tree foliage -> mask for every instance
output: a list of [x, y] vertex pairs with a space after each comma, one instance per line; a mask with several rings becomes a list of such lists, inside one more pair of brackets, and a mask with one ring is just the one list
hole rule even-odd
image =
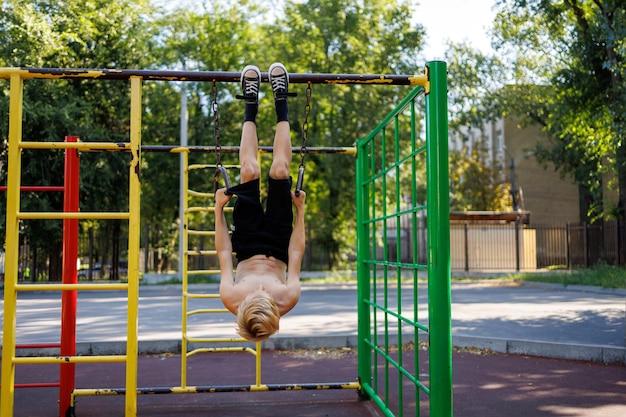
[[[291, 72], [342, 73], [421, 73], [423, 64], [418, 57], [424, 38], [424, 28], [411, 22], [411, 1], [403, 0], [286, 1], [282, 9], [264, 9], [261, 2], [250, 0], [243, 4], [232, 2], [207, 2], [199, 7], [157, 9], [148, 0], [108, 2], [102, 0], [84, 1], [4, 0], [0, 17], [0, 66], [79, 68], [156, 68], [221, 71], [238, 71], [247, 63], [256, 63], [264, 72], [273, 61], [283, 61]], [[28, 80], [24, 92], [24, 140], [60, 141], [66, 135], [79, 135], [83, 141], [126, 141], [129, 134], [129, 84], [117, 81], [66, 80], [52, 81]], [[307, 224], [311, 224], [311, 243], [332, 253], [324, 267], [336, 266], [341, 260], [341, 254], [354, 245], [354, 163], [344, 156], [308, 155], [305, 188], [309, 191]], [[406, 87], [339, 86], [314, 85], [312, 91], [308, 136], [308, 146], [352, 146], [359, 137], [365, 136], [408, 91]], [[238, 145], [244, 106], [234, 98], [240, 87], [236, 84], [184, 83], [188, 99], [189, 145], [212, 145], [215, 140], [214, 99], [218, 100], [221, 145]], [[178, 212], [179, 158], [171, 155], [144, 153], [142, 160], [142, 220], [161, 231], [159, 246], [174, 253]], [[128, 155], [121, 153], [82, 153], [81, 158], [81, 211], [122, 211], [127, 208]], [[144, 144], [179, 145], [181, 83], [145, 82], [143, 90], [142, 140]], [[23, 153], [23, 184], [57, 184], [62, 175], [62, 154], [31, 151]], [[49, 242], [60, 242], [60, 223], [28, 222], [26, 233], [31, 243], [58, 258], [58, 247], [52, 248]], [[263, 84], [258, 122], [261, 145], [271, 145], [275, 116], [269, 88]], [[291, 86], [300, 96], [289, 101], [294, 145], [301, 144], [305, 97], [304, 86]], [[29, 210], [61, 210], [60, 196], [23, 195], [22, 206]], [[212, 163], [215, 155], [189, 155], [192, 163]], [[85, 227], [113, 228], [118, 234], [120, 224], [81, 222]], [[3, 84], [2, 114], [6, 114], [8, 103], [8, 84]], [[198, 179], [212, 189], [212, 173]], [[7, 138], [7, 126], [4, 120], [0, 126], [2, 138]], [[191, 221], [201, 223], [209, 220], [199, 215]], [[264, 170], [269, 166], [269, 158], [263, 158]], [[300, 156], [294, 154], [294, 172]], [[3, 170], [0, 180], [6, 180]]]
[[505, 83], [505, 73], [501, 70], [504, 64], [495, 56], [489, 56], [464, 43], [449, 43], [444, 59], [449, 63], [448, 95], [449, 99], [449, 130], [451, 141], [460, 147], [450, 146], [450, 198], [451, 210], [464, 211], [507, 211], [512, 209], [512, 201], [506, 189], [509, 185], [504, 182], [501, 173], [503, 168], [490, 145], [490, 123], [501, 117], [502, 109], [498, 96]]
[[[498, 12], [495, 23], [495, 45], [510, 61], [510, 71], [515, 86], [505, 90], [502, 99], [506, 109], [525, 117], [526, 121], [540, 124], [552, 139], [549, 143], [540, 143], [535, 152], [540, 161], [551, 161], [563, 174], [571, 174], [580, 186], [582, 214], [593, 218], [617, 216], [624, 219], [626, 204], [626, 144], [623, 139], [626, 132], [626, 88], [624, 77], [626, 73], [626, 10], [621, 0], [498, 0]], [[617, 207], [603, 207], [603, 175], [608, 172], [616, 172], [619, 201]]]
[[[96, 1], [86, 2], [71, 0], [61, 2], [8, 0], [3, 2], [0, 17], [0, 58], [6, 66], [80, 68], [145, 68], [150, 66], [152, 34], [146, 15], [151, 10], [147, 1], [125, 1], [116, 2]], [[128, 137], [128, 117], [129, 111], [128, 86], [118, 82], [100, 82], [74, 79], [57, 81], [33, 80], [25, 82], [23, 140], [62, 141], [65, 135], [79, 135], [83, 141], [102, 141], [123, 140]], [[81, 209], [87, 211], [119, 211], [127, 207], [127, 187], [128, 155], [99, 153], [81, 155]], [[22, 160], [22, 183], [26, 185], [59, 185], [63, 176], [63, 153], [32, 151], [24, 153]], [[30, 221], [24, 223], [24, 231], [33, 250], [39, 248], [50, 254], [50, 279], [60, 279], [60, 263], [52, 261], [59, 259], [61, 244], [61, 221]], [[57, 211], [62, 209], [61, 195], [43, 195], [39, 193], [22, 196], [22, 209], [32, 211]], [[119, 224], [110, 223], [106, 225], [119, 234]], [[3, 139], [7, 137], [7, 130], [2, 130]], [[2, 91], [7, 98], [8, 87]], [[4, 171], [1, 180], [6, 180]]]

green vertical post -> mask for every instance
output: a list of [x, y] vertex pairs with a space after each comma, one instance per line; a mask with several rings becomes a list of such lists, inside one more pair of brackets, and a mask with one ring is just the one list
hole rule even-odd
[[447, 87], [446, 63], [436, 61], [426, 64], [429, 70], [430, 90], [426, 96], [427, 180], [428, 280], [429, 335], [430, 339], [429, 355], [430, 393], [430, 416], [449, 417], [453, 416], [452, 385], [451, 297], [450, 278], [450, 234], [449, 211]]
[[[357, 224], [357, 272], [358, 286], [357, 293], [358, 335], [358, 373], [361, 384], [370, 384], [372, 379], [370, 346], [367, 344], [365, 335], [371, 335], [371, 329], [370, 306], [366, 303], [370, 298], [370, 265], [365, 261], [370, 259], [370, 242], [369, 203], [369, 184], [364, 183], [368, 177], [367, 173], [370, 160], [364, 156], [368, 151], [369, 143], [362, 142], [358, 146], [357, 153], [362, 156], [357, 158], [356, 174]], [[362, 388], [359, 394], [362, 398], [369, 397]]]

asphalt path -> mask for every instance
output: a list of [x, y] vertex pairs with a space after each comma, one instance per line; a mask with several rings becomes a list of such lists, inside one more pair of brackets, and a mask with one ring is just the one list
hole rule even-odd
[[[541, 285], [528, 286], [490, 280], [452, 283], [453, 342], [457, 347], [453, 357], [454, 415], [462, 417], [561, 417], [614, 417], [626, 415], [626, 369], [624, 360], [625, 292], [586, 288], [563, 288]], [[357, 373], [356, 349], [332, 349], [343, 346], [353, 346], [356, 340], [356, 287], [352, 285], [324, 285], [304, 284], [300, 304], [282, 320], [280, 333], [265, 344], [268, 349], [284, 347], [288, 350], [269, 350], [263, 354], [263, 377], [265, 383], [322, 382], [353, 381]], [[352, 390], [138, 396], [138, 416], [184, 415], [189, 416], [324, 416], [383, 415], [371, 402], [360, 401]], [[176, 386], [180, 383], [180, 359], [175, 352], [180, 346], [182, 303], [180, 286], [142, 286], [140, 290], [139, 332], [140, 348], [161, 354], [142, 355], [139, 360], [139, 386], [161, 387]], [[88, 346], [91, 354], [106, 353], [106, 346], [118, 345], [123, 353], [125, 347], [127, 302], [124, 293], [84, 291], [78, 297], [77, 341]], [[60, 327], [60, 292], [19, 293], [17, 319], [17, 343], [58, 342]], [[250, 362], [233, 353], [192, 356], [188, 371], [193, 384], [251, 383], [255, 371]], [[15, 396], [15, 416], [58, 416], [58, 388], [16, 389]], [[82, 364], [77, 367], [77, 387], [124, 387], [124, 364]], [[234, 316], [228, 314], [190, 316], [191, 332], [203, 336], [234, 336]], [[77, 404], [76, 415], [103, 416], [124, 415], [124, 396], [84, 397]], [[58, 365], [20, 365], [16, 372], [16, 382], [41, 382], [58, 380]], [[395, 395], [395, 388], [391, 387], [390, 403], [393, 408], [401, 407], [404, 415], [415, 415], [419, 406], [423, 417], [430, 416], [427, 395], [418, 400], [408, 390], [400, 401]], [[427, 288], [421, 285], [418, 297], [420, 320], [426, 323], [428, 318]], [[190, 309], [218, 307], [219, 300], [191, 300]], [[193, 286], [192, 292], [204, 293], [217, 291], [217, 285]], [[407, 308], [415, 302], [408, 291], [399, 304]], [[407, 352], [406, 362], [411, 363], [413, 352]], [[420, 365], [426, 374], [428, 368], [425, 362]]]
[[[482, 280], [452, 283], [452, 329], [454, 341], [463, 346], [493, 347], [497, 352], [499, 344], [514, 341], [555, 344], [560, 351], [560, 346], [597, 346], [614, 349], [613, 354], [623, 354], [625, 339], [626, 292], [559, 288], [553, 286], [521, 285], [508, 281]], [[325, 285], [304, 283], [299, 304], [281, 320], [281, 329], [273, 339], [276, 345], [302, 346], [328, 343], [332, 347], [345, 345], [346, 340], [353, 341], [357, 333], [356, 286], [339, 284]], [[125, 342], [126, 338], [126, 322], [127, 302], [124, 291], [83, 291], [78, 294], [77, 315], [77, 343]], [[139, 339], [145, 347], [151, 342], [172, 342], [181, 339], [182, 298], [180, 285], [152, 285], [140, 287], [139, 312]], [[23, 292], [18, 295], [17, 330], [17, 344], [58, 342], [60, 331], [60, 292]], [[236, 337], [233, 314], [193, 314], [188, 320], [189, 334], [196, 337]], [[428, 321], [428, 301], [426, 285], [420, 285], [418, 295], [419, 318], [425, 325]], [[222, 307], [220, 300], [191, 299], [187, 310]], [[191, 285], [191, 293], [217, 293], [217, 285]], [[405, 291], [401, 305], [403, 309], [412, 308], [414, 301], [410, 291]], [[395, 306], [399, 302], [392, 298], [396, 291], [391, 291], [390, 304]]]

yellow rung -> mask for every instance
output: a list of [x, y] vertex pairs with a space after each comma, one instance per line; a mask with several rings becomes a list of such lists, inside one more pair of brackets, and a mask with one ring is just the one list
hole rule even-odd
[[111, 220], [116, 219], [126, 220], [130, 218], [130, 214], [127, 212], [17, 212], [17, 219], [85, 219], [89, 220], [94, 219], [107, 219]]
[[86, 284], [16, 284], [15, 288], [18, 291], [53, 291], [76, 290], [94, 290], [98, 291], [123, 290], [127, 290], [129, 285], [125, 283], [113, 284], [90, 284], [84, 283]]
[[249, 341], [243, 338], [202, 338], [188, 337], [184, 336], [186, 340], [191, 343], [249, 343]]
[[218, 269], [211, 269], [209, 270], [195, 270], [187, 271], [187, 275], [207, 275], [205, 274], [212, 275], [218, 275], [222, 272]]
[[[218, 167], [214, 164], [191, 164], [193, 165], [189, 165], [187, 169], [189, 170], [204, 169], [214, 169]], [[228, 169], [237, 169], [241, 167], [238, 165], [221, 165]]]
[[185, 254], [189, 256], [212, 256], [217, 255], [217, 251], [215, 250], [193, 250], [189, 251], [185, 251]]
[[188, 234], [190, 235], [199, 236], [215, 236], [215, 231], [199, 230], [188, 230]]
[[67, 356], [45, 357], [13, 357], [13, 364], [44, 364], [67, 363], [109, 363], [126, 362], [128, 356], [124, 355], [111, 355], [107, 356]]
[[131, 149], [131, 144], [124, 142], [113, 143], [111, 142], [46, 142], [24, 141], [20, 141], [18, 146], [23, 149], [76, 149], [80, 151], [105, 151], [109, 150], [120, 151], [125, 151]]
[[250, 353], [256, 356], [257, 352], [253, 349], [248, 347], [224, 347], [220, 348], [200, 348], [194, 349], [186, 353], [187, 358], [188, 357], [201, 353], [227, 352], [245, 352]]
[[185, 213], [204, 212], [212, 212], [214, 211], [214, 207], [212, 206], [207, 206], [205, 207], [190, 207], [185, 210]]
[[194, 197], [209, 198], [213, 198], [215, 197], [215, 193], [200, 192], [192, 190], [188, 190], [188, 194]]
[[220, 298], [220, 294], [194, 294], [192, 293], [186, 292], [182, 295], [189, 298], [200, 299], [215, 299]]
[[230, 312], [227, 308], [224, 308], [220, 309], [200, 309], [192, 310], [187, 312], [187, 316], [190, 316], [199, 314], [203, 314], [224, 313], [228, 313]]

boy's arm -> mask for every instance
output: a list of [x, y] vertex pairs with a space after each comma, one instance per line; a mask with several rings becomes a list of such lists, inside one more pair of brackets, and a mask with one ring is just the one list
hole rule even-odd
[[305, 225], [304, 221], [305, 213], [305, 203], [306, 193], [300, 190], [300, 195], [296, 197], [292, 192], [292, 199], [296, 208], [296, 213], [294, 227], [290, 239], [288, 250], [289, 259], [287, 285], [289, 298], [293, 303], [290, 309], [296, 304], [300, 296], [300, 281], [301, 263], [304, 255], [305, 245]]
[[234, 289], [232, 250], [232, 243], [229, 235], [224, 212], [224, 207], [232, 197], [225, 193], [226, 189], [219, 189], [215, 195], [216, 200], [215, 211], [215, 242], [216, 250], [220, 267], [220, 294], [222, 301], [227, 308], [232, 311], [231, 306], [231, 301]]

